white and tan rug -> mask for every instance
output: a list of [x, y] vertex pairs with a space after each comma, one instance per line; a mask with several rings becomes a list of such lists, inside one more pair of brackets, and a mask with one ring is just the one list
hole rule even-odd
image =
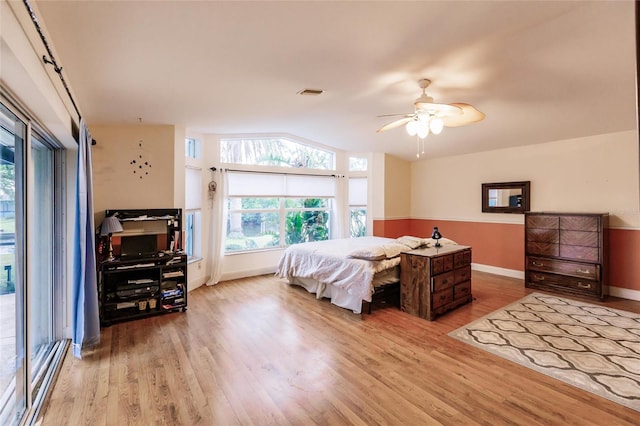
[[577, 387], [601, 396], [640, 412], [640, 314], [618, 310], [555, 296], [533, 293], [518, 301], [452, 332], [449, 336]]

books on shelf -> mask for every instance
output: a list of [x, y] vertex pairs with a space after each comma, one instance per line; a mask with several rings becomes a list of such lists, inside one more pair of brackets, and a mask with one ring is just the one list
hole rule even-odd
[[154, 283], [154, 280], [147, 278], [143, 278], [145, 279], [131, 279], [127, 280], [127, 283], [130, 284], [136, 284], [141, 285]]
[[164, 272], [163, 274], [163, 278], [167, 278], [182, 277], [184, 276], [184, 272], [181, 270], [177, 270], [179, 271]]
[[182, 289], [176, 288], [177, 289], [167, 290], [163, 290], [161, 293], [162, 297], [164, 298], [168, 298], [177, 296], [181, 296], [183, 293]]

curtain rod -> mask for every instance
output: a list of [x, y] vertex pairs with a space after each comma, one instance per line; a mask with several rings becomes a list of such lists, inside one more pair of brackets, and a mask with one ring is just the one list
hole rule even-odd
[[[57, 73], [63, 85], [75, 111], [78, 116], [79, 122], [82, 118], [82, 117], [75, 101], [71, 93], [68, 85], [62, 73], [63, 68], [58, 65], [52, 51], [40, 25], [37, 17], [29, 1], [30, 0], [22, 0], [43, 43], [49, 57], [43, 54], [42, 59], [45, 64], [49, 64], [53, 66], [53, 70]], [[96, 145], [95, 139], [92, 139], [92, 145]]]
[[[259, 171], [245, 170], [225, 168], [221, 168], [221, 171], [226, 172], [254, 173], [263, 174], [267, 174], [290, 175], [306, 176], [323, 177], [333, 177], [337, 178], [344, 177], [344, 175], [330, 174], [332, 175], [322, 174], [304, 173], [286, 172], [264, 171]], [[214, 167], [209, 168], [213, 171], [217, 169]]]

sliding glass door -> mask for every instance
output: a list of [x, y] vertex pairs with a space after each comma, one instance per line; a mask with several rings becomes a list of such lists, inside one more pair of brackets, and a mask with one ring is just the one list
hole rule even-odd
[[2, 205], [0, 220], [0, 375], [0, 424], [10, 424], [17, 418], [21, 418], [27, 406], [26, 384], [27, 378], [25, 356], [26, 337], [25, 300], [25, 245], [24, 214], [25, 208], [24, 191], [25, 164], [24, 157], [27, 128], [26, 124], [0, 104], [0, 148], [2, 152], [2, 162], [0, 166], [0, 198]]
[[54, 209], [61, 187], [59, 176], [61, 168], [59, 162], [61, 157], [53, 142], [35, 129], [33, 124], [5, 105], [0, 104], [0, 148], [1, 152], [0, 175], [0, 424], [17, 425], [32, 416], [47, 384], [53, 359], [62, 346], [60, 324], [62, 312], [54, 309], [62, 304], [61, 295], [62, 273], [58, 263], [62, 244], [53, 237], [60, 234], [60, 209]]

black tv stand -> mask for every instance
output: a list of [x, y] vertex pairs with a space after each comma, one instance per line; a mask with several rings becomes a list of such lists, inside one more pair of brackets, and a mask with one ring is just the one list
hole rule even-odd
[[[114, 323], [174, 312], [187, 311], [187, 255], [181, 251], [174, 248], [181, 247], [181, 209], [110, 209], [105, 212], [107, 217], [116, 214], [127, 232], [127, 221], [136, 228], [145, 228], [139, 223], [153, 221], [160, 224], [163, 230], [166, 224], [166, 239], [162, 236], [164, 232], [158, 235], [158, 254], [151, 256], [116, 257], [112, 260], [104, 259], [99, 263], [98, 279], [100, 321], [102, 326], [108, 326]], [[119, 250], [114, 250], [115, 254], [119, 254]]]
[[160, 314], [187, 310], [187, 255], [179, 253], [173, 253], [158, 257], [108, 261], [102, 262], [100, 266], [99, 279], [100, 318], [102, 326], [108, 326], [114, 323]]

